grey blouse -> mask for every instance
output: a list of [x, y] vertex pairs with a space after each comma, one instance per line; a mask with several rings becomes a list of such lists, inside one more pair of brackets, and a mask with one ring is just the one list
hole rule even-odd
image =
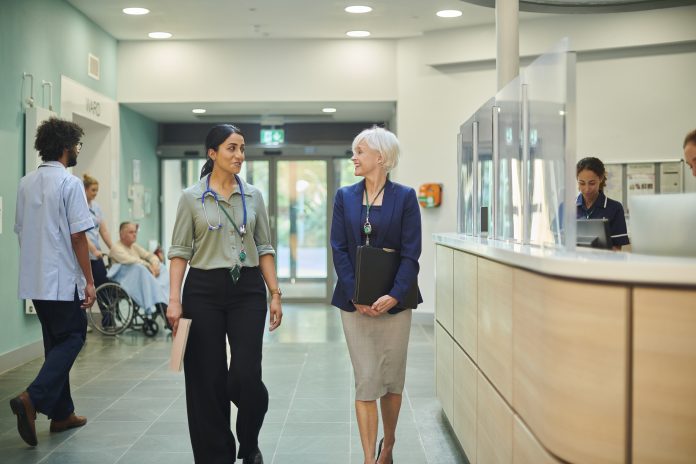
[[[268, 214], [260, 191], [240, 178], [242, 182], [247, 208], [247, 225], [243, 241], [222, 211], [218, 212], [216, 203], [211, 196], [207, 194], [204, 205], [201, 200], [206, 187], [206, 177], [202, 177], [199, 182], [184, 190], [180, 198], [168, 258], [182, 258], [188, 260], [191, 267], [202, 269], [231, 268], [237, 265], [251, 267], [259, 265], [259, 257], [266, 254], [276, 255], [271, 243], [271, 238]], [[228, 199], [218, 195], [219, 208], [224, 208], [239, 227], [243, 221], [243, 207], [239, 187], [236, 183], [232, 193]], [[242, 246], [247, 255], [243, 264], [239, 256]], [[209, 230], [209, 225], [217, 226], [219, 220], [223, 226], [216, 230]]]

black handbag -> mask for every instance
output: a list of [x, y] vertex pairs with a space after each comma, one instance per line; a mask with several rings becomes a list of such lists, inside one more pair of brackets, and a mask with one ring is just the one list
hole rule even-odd
[[[357, 246], [355, 289], [352, 302], [369, 306], [392, 289], [401, 259], [400, 253], [396, 250], [366, 246]], [[418, 304], [418, 286], [416, 281], [410, 287], [403, 301], [399, 301], [396, 308], [403, 309], [415, 309]]]

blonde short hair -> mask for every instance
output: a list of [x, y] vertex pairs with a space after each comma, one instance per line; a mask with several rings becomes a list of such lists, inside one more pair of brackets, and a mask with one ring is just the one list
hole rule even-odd
[[364, 141], [370, 148], [379, 152], [383, 159], [383, 166], [388, 173], [398, 165], [400, 150], [399, 142], [395, 135], [391, 132], [383, 128], [374, 125], [372, 128], [364, 130], [356, 136], [352, 144], [352, 150], [355, 152], [359, 144]]

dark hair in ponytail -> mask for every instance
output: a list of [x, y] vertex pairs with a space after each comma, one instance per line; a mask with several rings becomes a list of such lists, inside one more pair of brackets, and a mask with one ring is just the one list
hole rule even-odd
[[231, 124], [220, 124], [213, 127], [208, 134], [205, 142], [206, 162], [201, 170], [200, 178], [204, 177], [212, 172], [214, 163], [212, 159], [208, 155], [208, 151], [211, 149], [217, 151], [220, 145], [231, 135], [235, 133], [245, 137], [239, 128]]

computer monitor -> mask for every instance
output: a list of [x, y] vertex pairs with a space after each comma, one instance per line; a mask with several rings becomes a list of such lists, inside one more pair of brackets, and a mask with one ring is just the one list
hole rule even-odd
[[696, 257], [696, 241], [695, 237], [696, 227], [696, 193], [683, 193], [681, 194], [665, 194], [632, 196], [629, 200], [629, 224], [633, 253], [681, 257]]
[[579, 218], [577, 222], [576, 242], [578, 247], [579, 246], [608, 249], [612, 249], [612, 243], [608, 219], [604, 218], [600, 219], [591, 219]]

